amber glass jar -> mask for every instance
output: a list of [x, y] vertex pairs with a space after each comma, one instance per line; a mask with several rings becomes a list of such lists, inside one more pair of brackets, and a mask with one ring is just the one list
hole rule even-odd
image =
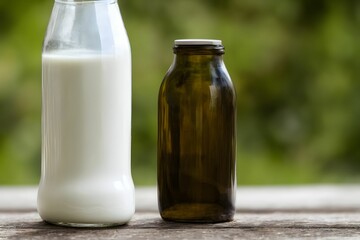
[[232, 221], [235, 211], [236, 177], [236, 98], [234, 88], [223, 61], [224, 48], [219, 40], [192, 39], [176, 40], [173, 50], [175, 54], [174, 61], [167, 73], [160, 87], [158, 102], [158, 196], [160, 213], [163, 219], [172, 221], [189, 222], [217, 222]]

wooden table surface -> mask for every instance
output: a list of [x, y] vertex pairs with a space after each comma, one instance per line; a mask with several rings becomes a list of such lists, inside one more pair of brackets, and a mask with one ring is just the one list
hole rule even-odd
[[156, 188], [137, 188], [136, 193], [136, 213], [131, 221], [125, 226], [101, 229], [83, 229], [59, 227], [44, 223], [40, 218], [36, 210], [36, 187], [0, 187], [0, 239], [141, 239], [227, 239], [360, 239], [360, 185], [318, 185], [314, 186], [260, 187], [240, 187], [237, 192], [237, 211], [234, 222], [211, 224], [181, 224], [162, 221], [158, 213], [157, 207]]

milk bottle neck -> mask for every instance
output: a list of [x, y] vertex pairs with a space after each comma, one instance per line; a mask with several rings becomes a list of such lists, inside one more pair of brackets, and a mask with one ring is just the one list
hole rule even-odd
[[107, 4], [115, 3], [118, 1], [116, 0], [55, 0], [56, 3], [73, 4], [79, 4], [96, 3], [109, 3]]
[[43, 52], [66, 51], [76, 52], [81, 51], [93, 52], [95, 54], [124, 54], [124, 49], [127, 49], [125, 55], [130, 51], [129, 42], [119, 9], [117, 0], [55, 0], [54, 6], [49, 23], [46, 36], [44, 42]]

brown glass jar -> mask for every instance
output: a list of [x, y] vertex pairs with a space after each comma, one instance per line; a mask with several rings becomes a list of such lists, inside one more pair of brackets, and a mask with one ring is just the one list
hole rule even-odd
[[175, 55], [174, 60], [163, 81], [160, 88], [158, 102], [158, 198], [161, 217], [166, 220], [185, 222], [217, 222], [232, 221], [235, 211], [236, 175], [236, 100], [234, 88], [223, 61], [224, 48], [220, 40], [192, 39], [175, 41], [174, 51]]

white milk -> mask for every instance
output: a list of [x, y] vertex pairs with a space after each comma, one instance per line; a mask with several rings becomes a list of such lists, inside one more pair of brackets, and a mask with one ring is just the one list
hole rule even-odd
[[131, 143], [131, 64], [130, 56], [102, 55], [80, 52], [56, 52], [43, 55], [43, 90], [42, 141], [42, 176], [38, 196], [38, 210], [40, 215], [44, 220], [54, 223], [76, 225], [113, 225], [127, 223], [134, 213], [134, 187], [131, 175], [130, 165]]

